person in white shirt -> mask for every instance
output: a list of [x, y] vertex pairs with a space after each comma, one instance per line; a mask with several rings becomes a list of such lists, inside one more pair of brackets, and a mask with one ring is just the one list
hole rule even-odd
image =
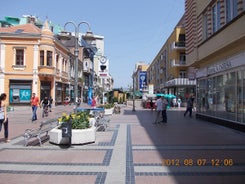
[[5, 142], [7, 143], [11, 141], [8, 138], [8, 123], [7, 110], [5, 101], [7, 96], [6, 93], [2, 93], [0, 96], [0, 132], [2, 128], [2, 124], [4, 127], [4, 134]]
[[153, 124], [161, 123], [158, 121], [158, 120], [161, 114], [162, 114], [163, 106], [163, 102], [161, 97], [157, 97], [159, 98], [156, 100], [156, 118], [154, 123]]
[[181, 101], [180, 96], [177, 101], [178, 105], [178, 108], [182, 107], [181, 106]]

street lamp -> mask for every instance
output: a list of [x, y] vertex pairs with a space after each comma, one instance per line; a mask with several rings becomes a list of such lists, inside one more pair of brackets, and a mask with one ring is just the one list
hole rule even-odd
[[70, 33], [66, 31], [65, 32], [67, 24], [71, 24], [74, 26], [75, 30], [75, 47], [74, 51], [75, 61], [75, 74], [74, 93], [74, 97], [75, 103], [74, 101], [75, 106], [74, 110], [75, 114], [77, 111], [78, 93], [78, 65], [79, 47], [78, 49], [79, 41], [79, 28], [81, 24], [85, 24], [88, 26], [88, 30], [84, 36], [83, 37], [85, 41], [89, 44], [94, 40], [94, 36], [91, 30], [89, 23], [85, 21], [83, 21], [76, 25], [73, 21], [67, 21], [64, 26], [64, 30], [60, 35], [61, 39], [70, 39]]
[[133, 82], [133, 109], [132, 110], [133, 112], [136, 111], [135, 108], [135, 85], [134, 76], [134, 72], [132, 76]]

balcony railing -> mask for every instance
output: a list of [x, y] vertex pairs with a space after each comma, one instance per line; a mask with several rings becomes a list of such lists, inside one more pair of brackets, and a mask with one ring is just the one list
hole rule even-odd
[[56, 68], [56, 75], [60, 75], [60, 70]]
[[186, 61], [184, 60], [171, 60], [171, 64], [172, 68], [174, 66], [186, 66]]
[[64, 78], [68, 78], [68, 73], [64, 71], [62, 71], [62, 77]]
[[41, 75], [55, 75], [55, 68], [50, 66], [39, 66], [38, 69], [38, 73]]
[[180, 41], [178, 42], [174, 42], [171, 44], [171, 48], [174, 49], [185, 49], [185, 41]]
[[175, 86], [181, 86], [192, 85], [196, 85], [196, 80], [190, 80], [187, 78], [177, 78], [170, 80], [166, 82], [164, 86], [166, 87]]

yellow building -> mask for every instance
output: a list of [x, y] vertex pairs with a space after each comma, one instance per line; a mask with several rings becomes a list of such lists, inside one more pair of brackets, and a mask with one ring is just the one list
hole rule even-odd
[[193, 0], [186, 0], [186, 22], [188, 23], [186, 26], [186, 43], [187, 63], [198, 71], [196, 72], [197, 86], [197, 113], [198, 117], [203, 117], [233, 127], [244, 130], [245, 120], [245, 25], [245, 0], [209, 0], [205, 1]]
[[53, 96], [55, 103], [62, 103], [69, 84], [70, 78], [69, 71], [71, 62], [69, 60], [70, 51], [65, 47], [64, 47], [60, 41], [56, 39], [50, 29], [47, 20], [41, 30], [33, 24], [27, 24], [14, 26], [10, 27], [0, 28], [0, 93], [6, 92], [8, 96], [8, 100], [9, 104], [29, 104], [32, 92], [36, 93], [41, 99], [45, 96]]
[[186, 51], [185, 42], [185, 17], [183, 16], [177, 24], [173, 31], [164, 44], [152, 62], [147, 70], [148, 84], [154, 84], [154, 93], [170, 93], [176, 96], [181, 98], [182, 102], [185, 102], [187, 96], [191, 93], [195, 93], [195, 84], [196, 84], [195, 80], [189, 80], [188, 75], [188, 66], [186, 62], [186, 56], [185, 49]]

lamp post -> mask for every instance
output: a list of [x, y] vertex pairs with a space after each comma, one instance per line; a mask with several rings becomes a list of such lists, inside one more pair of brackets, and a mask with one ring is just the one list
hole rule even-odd
[[[74, 79], [75, 77], [74, 90], [74, 103], [75, 107], [74, 110], [75, 114], [77, 111], [78, 93], [78, 65], [79, 47], [78, 49], [79, 41], [79, 29], [80, 25], [85, 24], [88, 26], [88, 30], [84, 36], [83, 37], [85, 41], [87, 40], [88, 42], [92, 40], [94, 40], [94, 36], [91, 30], [89, 23], [85, 21], [83, 21], [78, 24], [76, 24], [72, 21], [67, 21], [64, 26], [64, 30], [66, 30], [66, 26], [69, 24], [72, 24], [74, 26], [75, 30], [75, 50], [74, 48], [75, 63], [74, 68], [75, 66], [75, 74]], [[69, 32], [64, 31], [59, 35], [64, 39], [70, 39], [70, 32], [68, 36], [67, 34]]]
[[132, 76], [133, 82], [133, 109], [132, 110], [133, 112], [136, 111], [135, 108], [135, 85], [134, 76], [134, 72]]

